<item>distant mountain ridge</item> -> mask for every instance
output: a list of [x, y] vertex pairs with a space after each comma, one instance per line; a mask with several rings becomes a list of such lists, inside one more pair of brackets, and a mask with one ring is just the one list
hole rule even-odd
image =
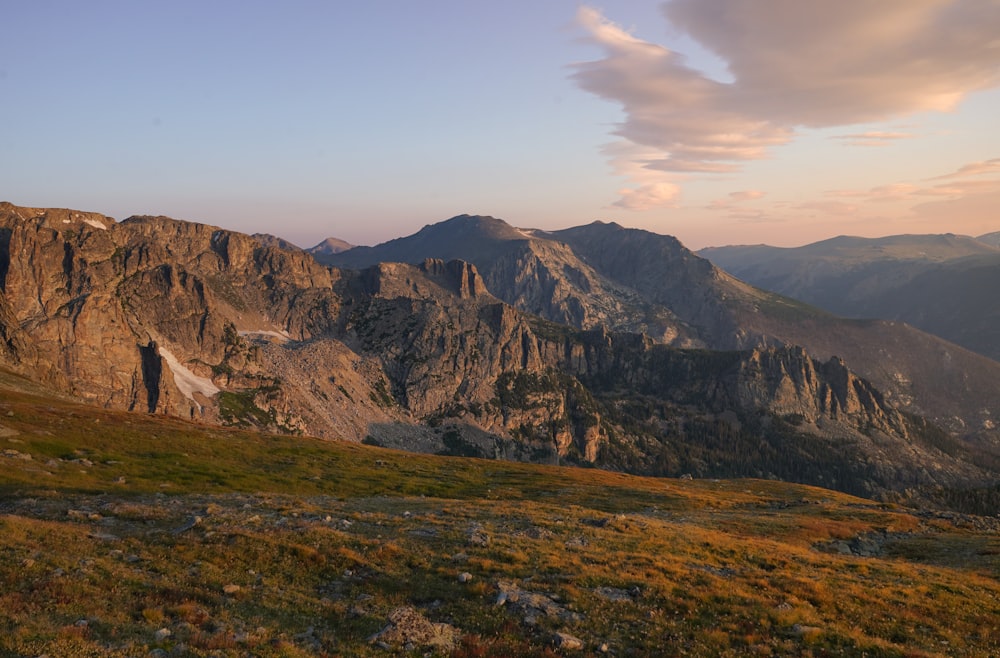
[[605, 326], [612, 330], [644, 332], [657, 341], [673, 346], [718, 349], [744, 349], [759, 345], [801, 345], [817, 359], [839, 357], [885, 392], [901, 408], [927, 416], [959, 433], [992, 432], [997, 406], [999, 364], [898, 323], [844, 320], [802, 303], [745, 283], [683, 247], [675, 238], [600, 222], [556, 232], [517, 229], [496, 218], [462, 215], [380, 245], [355, 249], [325, 258], [323, 262], [342, 267], [361, 267], [384, 261], [418, 262], [427, 257], [460, 258], [476, 264], [490, 290], [504, 301], [524, 311], [583, 329]]
[[[780, 343], [771, 330], [782, 325], [815, 337], [830, 316], [738, 282], [669, 238], [600, 223], [552, 234], [517, 229], [493, 218], [458, 218], [422, 229], [421, 242], [439, 248], [470, 249], [481, 263], [424, 256], [410, 263], [384, 261], [356, 269], [325, 267], [303, 250], [202, 224], [144, 215], [117, 222], [93, 213], [0, 205], [0, 349], [6, 366], [54, 389], [105, 407], [175, 415], [206, 422], [363, 441], [413, 450], [540, 461], [565, 461], [658, 475], [750, 475], [803, 481], [868, 495], [900, 495], [909, 488], [981, 486], [993, 481], [1000, 465], [985, 436], [949, 435], [911, 411], [949, 401], [933, 384], [951, 381], [940, 360], [948, 358], [980, 392], [995, 390], [1000, 374], [968, 361], [960, 349], [882, 324], [879, 331], [931, 341], [885, 362], [910, 367], [912, 404], [852, 370], [852, 361]], [[865, 324], [847, 323], [823, 330], [824, 337], [855, 327], [857, 338], [880, 339], [866, 348], [886, 350], [887, 342]], [[630, 323], [663, 329], [656, 337], [614, 328]], [[912, 368], [915, 353], [934, 370], [934, 379]], [[954, 414], [969, 425], [979, 419], [963, 407], [952, 407]], [[992, 413], [997, 397], [969, 401]], [[413, 242], [404, 238], [391, 248], [409, 251]], [[544, 318], [571, 317], [578, 327]]]
[[753, 284], [818, 306], [840, 316], [903, 321], [1000, 362], [1000, 306], [996, 301], [995, 287], [1000, 280], [1000, 246], [990, 243], [991, 234], [977, 238], [949, 235], [905, 235], [874, 239], [841, 237], [795, 248], [778, 248], [762, 245], [713, 248], [702, 250], [701, 254], [732, 274]]
[[977, 239], [979, 241], [992, 246], [1000, 248], [1000, 231], [998, 231], [978, 236]]

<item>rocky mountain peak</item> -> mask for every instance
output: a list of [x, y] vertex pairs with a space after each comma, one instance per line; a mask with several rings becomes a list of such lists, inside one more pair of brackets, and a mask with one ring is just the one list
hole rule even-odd
[[354, 248], [354, 245], [334, 237], [329, 237], [307, 250], [310, 253], [316, 256], [321, 256], [335, 254]]
[[530, 234], [509, 224], [505, 221], [491, 216], [462, 214], [439, 223], [426, 226], [421, 230], [430, 233], [446, 233], [450, 238], [473, 239], [506, 240], [521, 240], [531, 238]]
[[[670, 238], [604, 225], [529, 236], [494, 218], [460, 217], [378, 247], [353, 249], [333, 257], [375, 262], [343, 269], [321, 265], [309, 254], [215, 227], [148, 215], [99, 228], [63, 213], [0, 206], [0, 353], [18, 371], [98, 405], [271, 430], [366, 441], [402, 448], [546, 461], [566, 460], [648, 473], [746, 474], [820, 478], [816, 459], [833, 454], [842, 468], [836, 485], [864, 493], [885, 489], [926, 465], [928, 483], [983, 475], [946, 437], [929, 446], [874, 385], [851, 369], [864, 359], [830, 359], [846, 341], [862, 344], [875, 330], [885, 332], [871, 350], [886, 349], [894, 327], [853, 325], [853, 334], [820, 326], [829, 316], [809, 315], [726, 277]], [[820, 355], [765, 334], [807, 316], [830, 342]], [[934, 373], [895, 370], [914, 399], [927, 400], [924, 387], [943, 370]], [[953, 370], [984, 391], [994, 384], [987, 371], [972, 371], [955, 352]], [[724, 331], [755, 333], [754, 349], [719, 351]], [[740, 471], [746, 454], [763, 455], [754, 470]], [[490, 239], [460, 240], [462, 229]], [[930, 354], [929, 348], [911, 342], [908, 351]], [[952, 450], [941, 457], [936, 444]]]

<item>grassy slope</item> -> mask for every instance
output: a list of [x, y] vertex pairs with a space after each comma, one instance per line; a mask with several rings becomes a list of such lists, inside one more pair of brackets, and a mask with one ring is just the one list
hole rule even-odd
[[[1000, 652], [1000, 537], [975, 518], [921, 515], [828, 491], [773, 482], [646, 479], [599, 471], [416, 455], [352, 445], [206, 428], [164, 418], [101, 411], [33, 393], [0, 374], [0, 655], [103, 656], [145, 655], [160, 648], [167, 655], [389, 655], [367, 640], [398, 606], [415, 605], [430, 621], [451, 623], [463, 634], [455, 656], [550, 655], [556, 630], [583, 639], [585, 655], [605, 644], [612, 655], [994, 655]], [[495, 605], [500, 585], [512, 581], [522, 590], [548, 596], [550, 615], [515, 603]], [[832, 546], [860, 536], [878, 538], [879, 557], [839, 554]], [[425, 655], [419, 644], [401, 655]]]

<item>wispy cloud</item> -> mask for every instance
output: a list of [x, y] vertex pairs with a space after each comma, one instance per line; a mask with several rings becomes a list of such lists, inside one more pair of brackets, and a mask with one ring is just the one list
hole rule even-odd
[[838, 201], [810, 201], [794, 207], [798, 210], [807, 211], [823, 215], [834, 216], [846, 216], [856, 214], [859, 210], [859, 205]]
[[640, 211], [660, 207], [675, 206], [680, 197], [680, 187], [676, 182], [666, 179], [650, 165], [658, 156], [654, 150], [627, 142], [616, 142], [605, 146], [603, 152], [617, 172], [627, 178], [634, 186], [619, 190], [620, 198], [611, 205], [622, 209]]
[[642, 184], [634, 188], [624, 188], [619, 191], [621, 198], [612, 205], [629, 210], [646, 210], [667, 205], [673, 205], [678, 198], [680, 189], [678, 185], [668, 182]]
[[878, 147], [887, 146], [898, 140], [914, 138], [916, 136], [911, 133], [883, 131], [868, 131], [867, 132], [847, 134], [835, 136], [831, 139], [841, 140], [847, 145], [851, 146], [874, 147]]
[[978, 195], [993, 194], [1000, 191], [1000, 177], [982, 178], [986, 174], [1000, 174], [1000, 158], [965, 165], [954, 172], [933, 177], [920, 184], [908, 182], [902, 182], [855, 190], [832, 190], [825, 193], [828, 198], [856, 200], [865, 203], [887, 203], [892, 202], [925, 203], [929, 197], [955, 200]]
[[740, 191], [730, 192], [725, 198], [717, 199], [707, 206], [709, 209], [718, 210], [728, 210], [733, 208], [742, 203], [756, 200], [765, 196], [765, 192], [757, 190], [742, 190]]
[[827, 196], [834, 197], [860, 199], [870, 203], [875, 202], [891, 202], [905, 200], [910, 198], [921, 190], [918, 186], [908, 183], [893, 183], [895, 184], [882, 185], [863, 190], [836, 190], [828, 192]]
[[729, 197], [734, 201], [739, 202], [755, 200], [765, 196], [765, 192], [757, 190], [743, 190], [729, 193]]
[[[951, 110], [967, 93], [1000, 85], [1000, 40], [996, 35], [997, 0], [842, 0], [836, 3], [781, 0], [674, 0], [663, 5], [664, 16], [678, 30], [686, 33], [727, 63], [732, 82], [720, 82], [689, 66], [684, 56], [665, 47], [639, 39], [587, 6], [579, 9], [578, 20], [605, 55], [599, 60], [577, 64], [572, 76], [583, 89], [621, 105], [626, 117], [614, 132], [628, 144], [643, 147], [642, 182], [632, 179], [637, 191], [649, 185], [678, 184], [684, 174], [733, 173], [745, 162], [767, 157], [771, 149], [794, 139], [799, 128], [844, 126], [885, 121], [916, 112]], [[874, 131], [844, 137], [867, 146], [887, 144], [910, 134]], [[677, 196], [664, 195], [665, 203], [673, 203]], [[651, 204], [657, 195], [646, 195]]]
[[962, 178], [987, 174], [1000, 174], [1000, 158], [996, 158], [988, 160], [976, 162], [965, 165], [953, 172], [933, 178], [932, 180]]

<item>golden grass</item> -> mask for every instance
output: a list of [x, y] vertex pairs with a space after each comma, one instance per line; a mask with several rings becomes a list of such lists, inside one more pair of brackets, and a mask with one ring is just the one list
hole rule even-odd
[[[586, 642], [582, 655], [597, 654], [604, 643], [614, 655], [982, 656], [1000, 654], [1000, 545], [997, 535], [958, 527], [946, 519], [920, 518], [910, 511], [816, 488], [766, 481], [686, 481], [631, 477], [617, 473], [408, 454], [360, 446], [201, 427], [165, 418], [106, 412], [5, 389], [0, 398], [0, 424], [9, 429], [0, 445], [33, 458], [0, 457], [0, 655], [101, 656], [146, 655], [153, 650], [195, 656], [388, 655], [367, 641], [398, 605], [417, 606], [431, 621], [456, 625], [464, 636], [453, 656], [557, 655], [550, 639], [556, 631], [572, 633]], [[560, 614], [530, 614], [513, 604], [495, 605], [501, 580], [549, 598]], [[874, 533], [889, 533], [877, 558], [841, 555], [829, 545]]]

